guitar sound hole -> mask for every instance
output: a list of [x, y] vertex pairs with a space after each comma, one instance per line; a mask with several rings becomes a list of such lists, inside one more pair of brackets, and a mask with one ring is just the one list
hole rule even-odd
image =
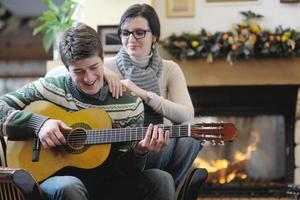
[[85, 145], [85, 142], [87, 137], [86, 133], [84, 129], [75, 129], [72, 133], [67, 135], [66, 140], [67, 140], [66, 151], [70, 153], [81, 153], [88, 149], [88, 145]]

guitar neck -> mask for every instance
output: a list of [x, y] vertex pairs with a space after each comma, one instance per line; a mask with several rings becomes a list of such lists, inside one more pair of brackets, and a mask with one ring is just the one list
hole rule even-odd
[[[145, 137], [148, 127], [137, 127], [135, 128], [120, 128], [103, 130], [86, 130], [86, 133], [87, 137], [85, 141], [85, 144], [101, 144], [110, 143], [121, 142], [136, 141], [141, 140]], [[171, 138], [182, 137], [186, 137], [190, 136], [190, 125], [174, 125], [172, 126], [161, 126], [161, 129], [162, 127], [164, 131], [169, 131], [170, 135]]]
[[[148, 127], [137, 127], [135, 128], [127, 128], [105, 129], [97, 130], [93, 129], [91, 130], [85, 130], [81, 129], [75, 130], [71, 133], [65, 134], [65, 137], [68, 143], [75, 144], [83, 144], [87, 145], [94, 144], [106, 144], [120, 142], [138, 141], [143, 139], [145, 137]], [[163, 126], [159, 126], [166, 131], [168, 130], [171, 138], [186, 137], [192, 137], [197, 140], [216, 141], [232, 141], [236, 134], [236, 130], [233, 124], [229, 123], [202, 123], [194, 125], [181, 125]]]

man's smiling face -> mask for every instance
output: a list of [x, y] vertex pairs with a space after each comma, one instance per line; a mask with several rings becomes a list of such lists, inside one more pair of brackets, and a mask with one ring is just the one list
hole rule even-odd
[[82, 91], [87, 94], [92, 95], [97, 93], [103, 86], [103, 62], [97, 53], [96, 55], [92, 56], [92, 57], [77, 61], [71, 65], [69, 67], [70, 74], [77, 87]]

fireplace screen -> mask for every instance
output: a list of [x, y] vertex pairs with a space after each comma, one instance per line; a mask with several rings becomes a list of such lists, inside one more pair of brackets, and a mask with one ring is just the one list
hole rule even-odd
[[286, 169], [286, 160], [285, 151], [286, 147], [285, 136], [285, 126], [284, 117], [280, 115], [256, 115], [258, 116], [246, 117], [203, 117], [195, 118], [195, 122], [216, 122], [221, 121], [234, 123], [238, 131], [236, 139], [232, 143], [227, 143], [223, 146], [213, 146], [208, 142], [204, 144], [204, 148], [200, 152], [194, 163], [195, 167], [202, 167], [207, 169], [209, 173], [208, 179], [205, 186], [211, 188], [218, 187], [227, 188], [245, 189], [267, 187], [276, 183], [281, 183], [284, 181]]

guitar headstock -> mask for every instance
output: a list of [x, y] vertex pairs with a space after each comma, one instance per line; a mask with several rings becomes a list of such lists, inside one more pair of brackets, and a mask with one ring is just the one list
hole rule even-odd
[[225, 122], [221, 122], [219, 123], [202, 123], [191, 125], [191, 137], [192, 137], [199, 140], [218, 141], [233, 141], [237, 135], [237, 131], [235, 125], [232, 123]]

